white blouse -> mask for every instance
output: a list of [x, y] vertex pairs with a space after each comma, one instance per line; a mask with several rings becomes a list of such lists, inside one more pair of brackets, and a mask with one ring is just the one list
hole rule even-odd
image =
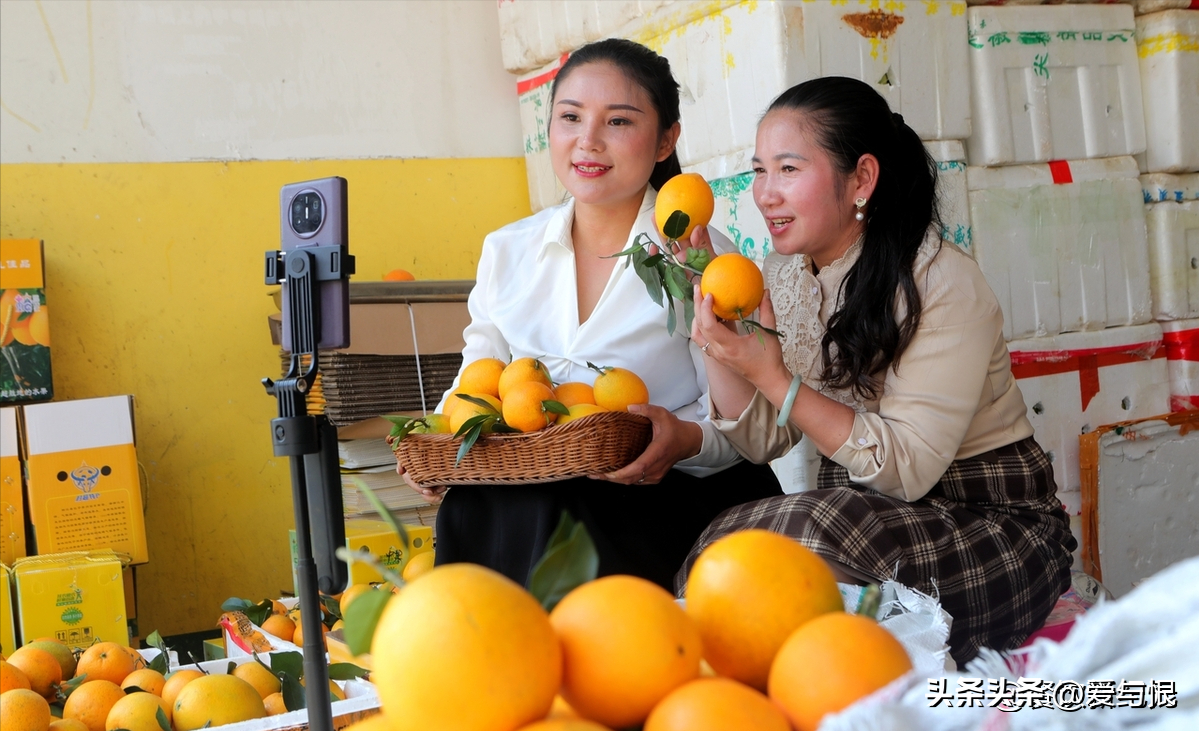
[[[538, 357], [547, 367], [555, 383], [574, 381], [591, 384], [598, 374], [586, 364], [623, 367], [637, 373], [647, 384], [651, 403], [668, 409], [681, 419], [698, 423], [704, 433], [700, 454], [675, 464], [683, 471], [701, 477], [720, 471], [739, 461], [740, 455], [708, 419], [707, 379], [701, 351], [691, 343], [680, 305], [676, 305], [677, 326], [672, 337], [666, 330], [667, 310], [649, 298], [645, 285], [625, 258], [618, 260], [589, 319], [579, 323], [576, 269], [572, 237], [573, 199], [502, 228], [485, 237], [478, 266], [476, 282], [467, 302], [472, 321], [464, 332], [463, 364], [491, 356], [506, 361], [523, 357]], [[649, 185], [625, 248], [641, 233], [648, 233], [656, 243], [661, 240], [651, 221], [657, 193]], [[735, 250], [728, 238], [709, 227], [716, 253]], [[460, 373], [447, 395], [458, 386]]]

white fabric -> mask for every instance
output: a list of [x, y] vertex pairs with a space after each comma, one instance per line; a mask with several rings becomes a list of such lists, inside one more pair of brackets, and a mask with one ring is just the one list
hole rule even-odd
[[[675, 465], [687, 473], [702, 477], [724, 469], [741, 459], [728, 441], [708, 420], [707, 380], [701, 351], [689, 341], [681, 305], [676, 307], [677, 322], [674, 336], [667, 335], [665, 307], [654, 303], [627, 258], [619, 259], [589, 319], [580, 326], [575, 258], [571, 234], [575, 204], [572, 199], [489, 234], [484, 241], [475, 284], [467, 302], [472, 321], [464, 332], [463, 365], [488, 356], [505, 360], [534, 356], [544, 363], [556, 383], [572, 381], [592, 383], [598, 374], [586, 364], [623, 367], [637, 373], [646, 383], [652, 404], [664, 407], [682, 419], [700, 424], [704, 442], [700, 454]], [[641, 209], [627, 240], [626, 249], [640, 233], [649, 233], [655, 242], [661, 241], [651, 222], [657, 193], [648, 185]], [[717, 254], [735, 250], [725, 236], [708, 227]], [[444, 409], [444, 396], [438, 410]]]

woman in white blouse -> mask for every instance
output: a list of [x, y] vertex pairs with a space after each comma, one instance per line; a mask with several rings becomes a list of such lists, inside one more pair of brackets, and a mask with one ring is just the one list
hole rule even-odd
[[[475, 285], [468, 302], [472, 321], [465, 331], [464, 365], [482, 358], [538, 357], [556, 382], [592, 382], [597, 375], [586, 364], [629, 368], [647, 383], [651, 405], [629, 407], [653, 422], [653, 441], [636, 461], [613, 473], [542, 485], [416, 488], [433, 501], [445, 496], [437, 517], [437, 563], [469, 561], [489, 566], [524, 584], [565, 509], [586, 525], [599, 551], [601, 574], [625, 573], [643, 576], [668, 588], [694, 540], [717, 514], [734, 504], [782, 493], [770, 467], [746, 463], [708, 419], [703, 356], [684, 332], [667, 333], [665, 309], [650, 300], [636, 272], [613, 255], [628, 248], [638, 234], [649, 233], [659, 242], [652, 218], [657, 188], [680, 170], [674, 147], [680, 131], [678, 89], [666, 60], [643, 46], [617, 38], [587, 45], [572, 54], [557, 75], [552, 89], [549, 140], [554, 171], [572, 199], [488, 235], [484, 242]], [[727, 251], [733, 247], [722, 235], [698, 226], [691, 242]]]
[[1074, 539], [1055, 490], [1051, 464], [1034, 439], [1025, 404], [1011, 371], [998, 302], [973, 259], [941, 242], [935, 190], [937, 169], [918, 137], [869, 85], [853, 79], [830, 77], [802, 83], [777, 98], [759, 124], [754, 161], [754, 199], [769, 227], [774, 252], [763, 265], [770, 296], [762, 302], [761, 321], [783, 333], [784, 340], [739, 335], [714, 317], [710, 300], [698, 303], [693, 338], [707, 354], [714, 421], [746, 458], [762, 462], [785, 453], [805, 434], [823, 456], [817, 489], [736, 507], [722, 515], [696, 544], [678, 581], [705, 546], [732, 530], [759, 527], [790, 535], [826, 558], [845, 581], [893, 579], [936, 596], [953, 618], [949, 646], [958, 663], [971, 659], [982, 646], [1009, 650], [1041, 625], [1068, 583]]

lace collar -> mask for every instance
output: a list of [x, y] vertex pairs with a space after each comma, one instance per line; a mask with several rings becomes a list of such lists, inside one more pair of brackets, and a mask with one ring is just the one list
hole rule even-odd
[[766, 284], [770, 290], [778, 328], [784, 335], [782, 346], [784, 363], [792, 373], [803, 374], [804, 381], [832, 398], [861, 412], [866, 410], [864, 403], [854, 397], [851, 391], [835, 391], [824, 388], [820, 378], [822, 368], [821, 343], [828, 320], [841, 304], [840, 298], [842, 282], [859, 257], [862, 249], [862, 237], [859, 237], [841, 257], [817, 273], [807, 255], [769, 255], [763, 265]]

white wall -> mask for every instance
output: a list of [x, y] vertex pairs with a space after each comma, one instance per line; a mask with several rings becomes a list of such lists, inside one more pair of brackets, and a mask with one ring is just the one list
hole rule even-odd
[[516, 157], [523, 154], [514, 78], [503, 69], [495, 3], [477, 0], [104, 0], [2, 0], [0, 14], [0, 162], [150, 162], [251, 159]]

